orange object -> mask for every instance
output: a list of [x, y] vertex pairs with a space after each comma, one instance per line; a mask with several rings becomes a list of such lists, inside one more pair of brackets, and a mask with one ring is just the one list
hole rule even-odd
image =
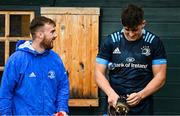
[[58, 114], [57, 112], [55, 116], [63, 116], [65, 115], [61, 112], [58, 112]]

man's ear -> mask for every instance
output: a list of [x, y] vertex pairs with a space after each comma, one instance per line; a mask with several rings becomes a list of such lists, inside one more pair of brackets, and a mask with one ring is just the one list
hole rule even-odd
[[44, 35], [43, 34], [41, 31], [39, 31], [36, 33], [38, 39], [39, 38], [43, 38]]
[[43, 34], [44, 33], [40, 32], [40, 38], [43, 38]]
[[142, 28], [144, 28], [146, 24], [146, 20], [143, 20], [142, 24]]

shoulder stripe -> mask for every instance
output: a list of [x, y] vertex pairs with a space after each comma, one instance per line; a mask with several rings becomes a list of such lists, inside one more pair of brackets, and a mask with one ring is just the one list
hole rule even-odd
[[117, 32], [119, 42], [121, 38], [120, 39], [120, 34], [121, 33]]
[[112, 37], [113, 42], [119, 42], [121, 37], [120, 38], [120, 33], [119, 32], [115, 32], [111, 34], [111, 39]]
[[123, 35], [121, 33], [120, 38], [123, 38]]
[[154, 34], [151, 38], [150, 43], [152, 43], [152, 41], [155, 37], [155, 36]]
[[144, 41], [149, 43], [153, 43], [152, 42], [155, 37], [155, 35], [148, 32], [147, 32], [144, 37]]
[[149, 42], [152, 35], [151, 33], [148, 37], [147, 42]]
[[148, 31], [145, 37], [145, 40], [146, 42], [149, 35], [149, 33]]
[[112, 37], [113, 42], [115, 42], [115, 39], [113, 34], [111, 34], [111, 39]]
[[116, 41], [118, 41], [117, 36], [117, 34], [115, 32], [114, 35], [116, 39]]

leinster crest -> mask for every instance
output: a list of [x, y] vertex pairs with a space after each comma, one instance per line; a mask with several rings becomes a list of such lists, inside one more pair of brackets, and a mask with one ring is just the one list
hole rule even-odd
[[144, 46], [141, 48], [142, 52], [141, 54], [146, 55], [144, 56], [148, 56], [152, 53], [150, 53], [150, 49], [149, 46]]
[[56, 75], [54, 71], [52, 70], [51, 69], [48, 73], [48, 77], [51, 79], [55, 78]]

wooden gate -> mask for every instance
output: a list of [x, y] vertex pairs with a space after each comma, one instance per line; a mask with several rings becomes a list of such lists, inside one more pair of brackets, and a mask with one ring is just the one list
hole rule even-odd
[[56, 29], [58, 36], [55, 41], [54, 44], [54, 50], [59, 54], [63, 61], [67, 70], [69, 75], [70, 85], [70, 96], [69, 105], [72, 106], [98, 106], [98, 88], [94, 81], [94, 71], [95, 59], [98, 49], [98, 43], [99, 21], [99, 16], [100, 12], [99, 8], [75, 8], [49, 7], [42, 7], [41, 10], [41, 15], [46, 16], [52, 19], [56, 22]]

